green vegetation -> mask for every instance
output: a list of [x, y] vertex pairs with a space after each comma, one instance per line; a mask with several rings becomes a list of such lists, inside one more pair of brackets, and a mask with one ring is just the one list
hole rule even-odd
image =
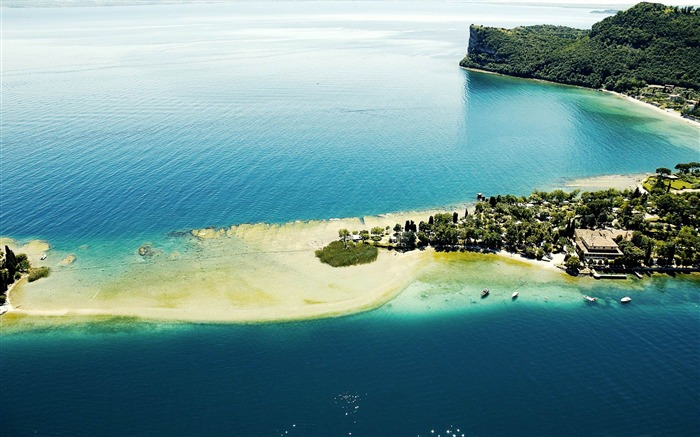
[[370, 244], [360, 243], [356, 243], [344, 241], [334, 241], [325, 247], [316, 251], [315, 254], [321, 261], [334, 267], [339, 267], [370, 263], [376, 260], [378, 253], [378, 248]]
[[50, 276], [51, 270], [49, 267], [43, 266], [42, 267], [34, 268], [30, 268], [29, 270], [28, 281], [31, 282], [35, 281], [42, 278]]
[[[637, 94], [648, 84], [674, 85], [694, 90], [700, 89], [700, 9], [689, 7], [675, 7], [652, 3], [641, 3], [596, 23], [590, 31], [558, 26], [543, 25], [507, 29], [491, 28], [475, 25], [471, 25], [468, 54], [459, 65], [521, 77], [542, 79], [556, 82]], [[698, 101], [688, 101], [687, 113], [698, 112]], [[673, 96], [674, 99], [688, 99], [692, 96]]]
[[692, 188], [694, 186], [689, 182], [678, 179], [676, 180], [667, 180], [663, 178], [659, 178], [656, 176], [649, 176], [643, 183], [643, 187], [648, 191], [652, 190], [653, 187], [660, 183], [666, 186], [670, 186], [671, 189], [676, 190], [680, 190]]
[[565, 266], [569, 269], [574, 270], [578, 270], [580, 266], [580, 260], [578, 256], [574, 255], [572, 255], [567, 258], [565, 262]]
[[45, 277], [49, 276], [51, 270], [47, 267], [32, 268], [25, 253], [15, 254], [6, 244], [4, 251], [0, 250], [0, 305], [4, 305], [7, 298], [6, 294], [10, 286], [24, 275], [28, 273], [30, 282]]
[[[669, 181], [678, 181], [697, 187], [700, 182], [700, 163], [689, 163], [676, 165], [677, 173], [673, 174], [670, 169], [658, 168], [655, 182], [648, 189], [620, 190], [612, 189], [583, 193], [558, 190], [547, 192], [534, 191], [530, 196], [501, 195], [489, 197], [480, 197], [472, 214], [465, 210], [465, 216], [460, 218], [457, 212], [436, 214], [416, 225], [412, 220], [407, 220], [404, 226], [397, 224], [393, 227], [394, 234], [376, 241], [377, 246], [408, 250], [421, 249], [429, 245], [440, 251], [468, 250], [473, 251], [487, 251], [504, 249], [534, 259], [550, 258], [552, 253], [565, 253], [565, 268], [574, 271], [581, 267], [589, 266], [628, 269], [643, 266], [653, 268], [678, 267], [700, 269], [700, 192], [684, 190], [677, 191], [670, 188]], [[576, 233], [577, 229], [608, 230], [621, 252], [605, 259], [586, 257], [577, 241]], [[349, 256], [341, 241], [337, 241], [332, 252]]]
[[13, 251], [6, 245], [4, 252], [0, 251], [0, 293], [2, 293], [2, 300], [0, 304], [4, 303], [4, 295], [10, 285], [20, 278], [22, 274], [28, 270], [29, 266], [26, 255], [22, 254], [15, 255]]
[[700, 163], [696, 162], [677, 164], [675, 168], [679, 172], [673, 176], [671, 170], [666, 168], [656, 168], [657, 175], [648, 177], [643, 183], [643, 187], [648, 191], [656, 190], [677, 191], [688, 189], [700, 189]]

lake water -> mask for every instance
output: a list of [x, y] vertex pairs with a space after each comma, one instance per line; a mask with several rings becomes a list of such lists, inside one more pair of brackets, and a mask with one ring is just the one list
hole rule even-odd
[[473, 200], [476, 192], [525, 194], [568, 177], [644, 171], [698, 159], [698, 128], [670, 121], [650, 110], [592, 91], [468, 73], [457, 67], [466, 47], [471, 22], [509, 26], [544, 22], [586, 27], [603, 17], [586, 9], [439, 3], [265, 2], [132, 7], [5, 9], [3, 13], [2, 194], [0, 198], [0, 235], [47, 238], [56, 244], [157, 235], [176, 229], [250, 222], [272, 222], [354, 216], [434, 207]]
[[[587, 27], [604, 17], [587, 9], [430, 2], [234, 2], [89, 8], [3, 8], [0, 183], [0, 236], [47, 239], [58, 252], [90, 247], [77, 262], [97, 265], [120, 259], [144, 241], [165, 241], [167, 232], [201, 226], [346, 217], [460, 204], [472, 200], [476, 192], [526, 194], [576, 177], [648, 171], [700, 159], [698, 128], [599, 92], [462, 71], [457, 64], [466, 51], [469, 23], [504, 26], [547, 23]], [[251, 326], [166, 325], [115, 323], [0, 335], [0, 427], [3, 435], [433, 435], [450, 433], [470, 435], [700, 435], [700, 381], [698, 280], [654, 278], [629, 308], [615, 304], [621, 290], [598, 284], [594, 290], [609, 297], [604, 305], [590, 307], [575, 299], [478, 305], [459, 299], [460, 274], [426, 276], [429, 297], [409, 293], [375, 312], [336, 320]], [[579, 285], [550, 286], [552, 295], [580, 292]]]
[[140, 435], [349, 436], [423, 436], [444, 435], [489, 436], [696, 436], [700, 434], [700, 358], [698, 354], [698, 281], [658, 278], [636, 294], [630, 306], [619, 305], [620, 290], [609, 290], [601, 282], [591, 291], [603, 299], [592, 306], [579, 298], [569, 303], [531, 302], [523, 289], [520, 302], [494, 295], [490, 305], [471, 304], [462, 295], [441, 306], [444, 298], [435, 296], [421, 301], [405, 298], [372, 313], [338, 319], [298, 323], [236, 326], [111, 323], [0, 336], [1, 410], [3, 435]]

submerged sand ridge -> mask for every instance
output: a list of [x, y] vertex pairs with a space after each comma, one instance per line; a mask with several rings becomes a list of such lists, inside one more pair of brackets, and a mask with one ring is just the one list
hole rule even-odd
[[[375, 308], [392, 299], [406, 287], [429, 261], [431, 257], [425, 252], [400, 253], [392, 251], [381, 251], [377, 261], [371, 264], [336, 269], [319, 262], [313, 252], [338, 237], [338, 228], [365, 229], [381, 222], [391, 226], [405, 219], [405, 214], [365, 219], [351, 219], [290, 223], [279, 225], [261, 224], [241, 225], [220, 229], [195, 230], [182, 238], [187, 250], [167, 252], [159, 248], [157, 242], [149, 244], [154, 254], [146, 258], [143, 248], [134, 248], [132, 255], [113, 268], [81, 268], [79, 262], [56, 269], [51, 277], [31, 284], [25, 284], [13, 291], [14, 314], [32, 316], [116, 316], [158, 320], [214, 322], [282, 321], [343, 315]], [[413, 213], [413, 219], [424, 216]]]
[[4, 250], [4, 246], [8, 246], [17, 254], [23, 253], [26, 254], [28, 259], [33, 266], [40, 265], [41, 257], [50, 250], [50, 246], [48, 242], [41, 240], [32, 240], [24, 244], [20, 244], [11, 238], [5, 237], [0, 237], [0, 249]]

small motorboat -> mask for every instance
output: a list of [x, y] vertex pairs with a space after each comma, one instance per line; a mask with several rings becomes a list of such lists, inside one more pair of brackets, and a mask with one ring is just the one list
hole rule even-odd
[[586, 295], [583, 296], [584, 300], [585, 300], [589, 302], [596, 302], [597, 300], [597, 298], [595, 297], [593, 297]]
[[483, 298], [489, 295], [490, 291], [488, 288], [484, 288], [486, 289], [483, 289], [481, 293], [481, 297]]
[[514, 291], [512, 294], [512, 299], [516, 299], [518, 297], [519, 293], [518, 291]]
[[47, 256], [47, 255], [45, 252], [40, 258], [40, 260], [45, 260]]
[[628, 303], [632, 301], [631, 297], [627, 296], [626, 296], [621, 299], [621, 303]]

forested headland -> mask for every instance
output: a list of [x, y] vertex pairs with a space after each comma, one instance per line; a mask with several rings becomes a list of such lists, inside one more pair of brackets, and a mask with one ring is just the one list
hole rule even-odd
[[700, 116], [697, 93], [700, 88], [700, 9], [689, 6], [679, 7], [644, 2], [594, 24], [590, 30], [548, 25], [541, 25], [503, 29], [471, 24], [468, 55], [460, 62], [460, 66], [527, 78], [533, 78], [592, 88], [601, 88], [636, 96], [651, 91], [645, 88], [652, 85], [667, 86], [669, 100], [683, 103], [681, 110], [687, 115]]

